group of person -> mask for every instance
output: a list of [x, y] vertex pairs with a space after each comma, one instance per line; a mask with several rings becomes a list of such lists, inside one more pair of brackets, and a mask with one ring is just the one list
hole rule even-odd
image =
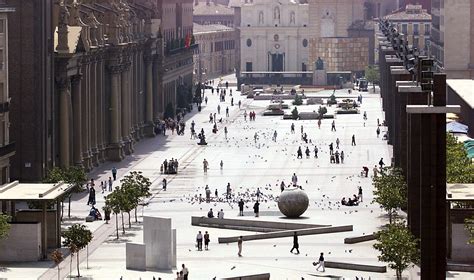
[[206, 230], [204, 235], [203, 235], [200, 230], [196, 236], [196, 247], [198, 251], [203, 251], [202, 246], [204, 240], [205, 251], [206, 250], [210, 249], [208, 248], [210, 240], [210, 237], [208, 232]]
[[172, 159], [168, 161], [166, 158], [160, 168], [160, 173], [165, 174], [177, 174], [178, 170], [178, 160], [172, 158]]
[[[183, 264], [182, 263], [182, 267], [181, 271], [177, 271], [176, 274], [176, 280], [188, 280], [189, 275], [189, 271], [187, 267]], [[159, 279], [161, 279], [160, 277]]]
[[[248, 115], [249, 116], [249, 120], [251, 121], [255, 121], [256, 115], [255, 111], [251, 111]], [[244, 118], [246, 122], [247, 114], [246, 109], [244, 112]]]
[[363, 201], [363, 191], [361, 186], [359, 186], [358, 189], [358, 195], [354, 194], [352, 198], [350, 196], [346, 201], [346, 199], [344, 196], [341, 201], [341, 205], [348, 206], [358, 206], [360, 202], [361, 204]]

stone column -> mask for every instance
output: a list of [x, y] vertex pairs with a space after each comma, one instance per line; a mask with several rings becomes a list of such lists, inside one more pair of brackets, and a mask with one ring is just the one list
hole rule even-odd
[[144, 84], [145, 80], [144, 61], [144, 57], [143, 50], [140, 50], [139, 55], [139, 79], [140, 91], [138, 103], [138, 111], [137, 109], [139, 120], [139, 136], [140, 138], [144, 138], [144, 108], [145, 104], [144, 100], [145, 94], [145, 86]]
[[130, 137], [133, 143], [137, 142], [136, 136], [135, 125], [135, 116], [134, 118], [135, 110], [135, 100], [136, 92], [135, 90], [136, 86], [135, 75], [136, 67], [135, 54], [135, 50], [132, 50], [130, 57], [130, 66], [128, 74], [129, 74], [129, 102], [130, 110], [129, 117]]
[[125, 65], [121, 75], [121, 122], [122, 140], [124, 144], [124, 152], [128, 155], [132, 153], [130, 134], [130, 131], [128, 121], [128, 116], [130, 112], [130, 105], [128, 95], [129, 82], [128, 77], [129, 65]]
[[153, 87], [153, 116], [153, 120], [155, 124], [159, 119], [160, 117], [160, 112], [159, 87], [159, 81], [158, 56], [154, 54], [153, 59], [152, 73]]
[[90, 144], [89, 131], [90, 122], [89, 118], [90, 116], [89, 97], [90, 91], [89, 84], [90, 86], [89, 63], [89, 58], [84, 58], [83, 63], [83, 70], [82, 68], [83, 77], [81, 81], [81, 97], [83, 106], [82, 108], [83, 110], [81, 116], [82, 118], [81, 123], [82, 127], [80, 136], [82, 137], [83, 166], [87, 171], [91, 170], [92, 166], [91, 161]]
[[96, 77], [97, 75], [96, 82], [97, 104], [97, 137], [98, 159], [100, 163], [105, 162], [105, 138], [104, 133], [105, 128], [104, 121], [105, 117], [104, 116], [105, 109], [104, 102], [104, 94], [105, 96], [104, 87], [104, 64], [102, 55], [100, 55], [97, 62]]
[[135, 82], [134, 90], [133, 113], [133, 122], [135, 134], [134, 136], [136, 141], [140, 140], [139, 131], [139, 110], [138, 112], [139, 104], [139, 97], [141, 93], [140, 90], [140, 71], [139, 66], [140, 68], [139, 59], [140, 59], [139, 54], [139, 50], [136, 50], [135, 54], [134, 55], [135, 60], [134, 67], [134, 84]]
[[153, 116], [153, 105], [154, 107], [153, 100], [153, 67], [152, 58], [150, 54], [145, 57], [145, 62], [146, 84], [146, 95], [145, 108], [146, 110], [145, 128], [144, 132], [147, 137], [154, 137], [155, 135], [154, 131]]
[[71, 102], [70, 86], [70, 82], [69, 78], [65, 77], [61, 78], [57, 81], [59, 90], [59, 145], [60, 166], [66, 168], [70, 166], [71, 159], [70, 156], [70, 122], [71, 114], [70, 110]]
[[98, 123], [97, 112], [98, 107], [97, 100], [97, 58], [93, 56], [90, 66], [90, 94], [89, 98], [90, 116], [90, 127], [89, 134], [90, 138], [91, 160], [93, 166], [99, 166], [98, 153], [97, 140], [98, 128], [97, 121]]
[[81, 93], [82, 95], [81, 86], [81, 81], [82, 75], [76, 75], [72, 77], [72, 90], [73, 126], [73, 161], [75, 166], [83, 167], [82, 139], [81, 134], [82, 136], [82, 118]]
[[109, 67], [111, 74], [111, 78], [110, 111], [110, 126], [111, 136], [110, 142], [107, 148], [107, 158], [112, 161], [120, 161], [124, 158], [123, 153], [123, 145], [120, 138], [120, 108], [119, 104], [120, 100], [120, 94], [119, 89], [121, 66], [114, 65]]

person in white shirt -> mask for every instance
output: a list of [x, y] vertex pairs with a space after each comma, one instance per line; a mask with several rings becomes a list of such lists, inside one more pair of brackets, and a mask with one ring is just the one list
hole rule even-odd
[[218, 213], [218, 219], [224, 219], [224, 212], [222, 208]]

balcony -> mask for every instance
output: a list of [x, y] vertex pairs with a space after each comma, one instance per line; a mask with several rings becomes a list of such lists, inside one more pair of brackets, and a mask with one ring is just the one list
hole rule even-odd
[[2, 147], [0, 147], [0, 158], [5, 156], [9, 154], [11, 154], [15, 152], [15, 142], [12, 142]]
[[195, 41], [194, 36], [192, 36], [189, 48], [186, 48], [185, 39], [181, 38], [182, 39], [178, 39], [170, 40], [166, 42], [165, 50], [165, 55], [174, 55], [186, 50], [193, 50], [197, 48], [198, 46]]

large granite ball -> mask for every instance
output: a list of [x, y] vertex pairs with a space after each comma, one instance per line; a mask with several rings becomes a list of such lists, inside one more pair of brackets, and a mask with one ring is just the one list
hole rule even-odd
[[280, 195], [278, 203], [278, 206], [280, 210], [286, 217], [291, 218], [297, 218], [303, 214], [307, 210], [309, 203], [309, 199], [307, 195], [304, 191], [299, 188], [295, 188], [286, 188]]

